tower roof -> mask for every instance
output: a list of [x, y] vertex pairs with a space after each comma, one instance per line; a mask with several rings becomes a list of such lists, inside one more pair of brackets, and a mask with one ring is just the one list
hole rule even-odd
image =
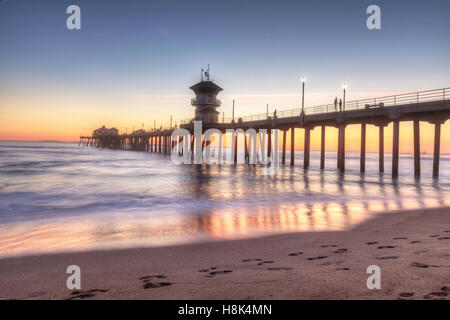
[[216, 94], [223, 90], [223, 89], [214, 83], [214, 82], [208, 80], [206, 81], [201, 81], [190, 87], [190, 89], [194, 91], [196, 93], [205, 93]]

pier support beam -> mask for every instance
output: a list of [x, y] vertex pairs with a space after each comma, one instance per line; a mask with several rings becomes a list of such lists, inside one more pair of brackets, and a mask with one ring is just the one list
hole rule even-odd
[[190, 136], [191, 144], [190, 148], [191, 160], [195, 159], [194, 158], [194, 134], [191, 133]]
[[363, 173], [365, 172], [365, 168], [366, 152], [366, 125], [367, 124], [363, 123], [361, 125], [361, 139], [360, 158], [360, 172]]
[[310, 133], [311, 129], [307, 127], [306, 129], [305, 127], [304, 142], [304, 161], [303, 166], [304, 164], [304, 169], [308, 169], [309, 168], [310, 156]]
[[282, 164], [285, 164], [286, 156], [286, 139], [287, 131], [285, 130], [283, 130], [283, 142], [282, 159]]
[[238, 140], [237, 133], [234, 138], [234, 164], [237, 164], [237, 160], [238, 146]]
[[435, 129], [434, 136], [434, 145], [433, 166], [433, 178], [438, 178], [439, 174], [439, 170], [440, 152], [440, 145], [441, 127], [442, 121], [438, 121], [440, 122], [434, 122]]
[[326, 127], [327, 126], [323, 125], [321, 127], [321, 147], [320, 164], [320, 169], [324, 169], [325, 165], [325, 133]]
[[271, 155], [271, 144], [272, 146], [271, 138], [272, 134], [271, 136], [271, 129], [268, 129], [268, 145], [267, 149], [268, 147], [267, 154], [269, 158]]
[[386, 125], [382, 124], [380, 124], [378, 125], [379, 129], [379, 172], [384, 172], [384, 126]]
[[398, 178], [399, 158], [399, 120], [394, 120], [393, 123], [393, 141], [392, 162], [392, 177], [394, 178]]
[[340, 124], [339, 129], [339, 148], [338, 152], [339, 156], [339, 166], [340, 172], [345, 172], [345, 124]]
[[413, 125], [414, 145], [414, 175], [416, 179], [420, 177], [421, 173], [420, 160], [420, 121], [418, 120], [414, 120]]
[[168, 137], [167, 135], [163, 138], [165, 138], [165, 153], [166, 155], [169, 151], [170, 146]]
[[341, 131], [339, 127], [338, 128], [338, 140], [337, 157], [337, 169], [341, 168], [340, 167], [340, 157], [341, 153], [340, 155], [341, 145]]
[[244, 134], [244, 163], [249, 163], [249, 158], [248, 147], [247, 136]]
[[295, 129], [293, 126], [291, 129], [291, 153], [290, 166], [294, 166], [295, 147]]
[[170, 151], [171, 147], [171, 139], [170, 141], [169, 136], [165, 136], [166, 144], [166, 153], [167, 155]]
[[171, 138], [170, 136], [166, 136], [167, 146], [167, 148], [166, 153], [169, 154], [170, 154], [172, 147], [172, 143]]

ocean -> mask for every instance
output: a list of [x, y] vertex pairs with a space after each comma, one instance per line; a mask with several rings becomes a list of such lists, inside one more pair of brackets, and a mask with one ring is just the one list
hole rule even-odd
[[303, 152], [296, 152], [296, 163], [294, 167], [281, 165], [276, 175], [261, 175], [261, 166], [235, 165], [173, 165], [168, 155], [92, 148], [66, 143], [0, 142], [0, 257], [59, 252], [171, 245], [205, 241], [247, 238], [287, 232], [311, 232], [347, 230], [388, 211], [450, 206], [450, 155], [441, 155], [440, 180], [432, 180], [432, 155], [422, 155], [422, 178], [418, 182], [413, 177], [413, 155], [401, 154], [399, 180], [393, 181], [390, 174], [391, 154], [385, 156], [385, 174], [378, 174], [378, 154], [367, 153], [365, 175], [359, 174], [359, 153], [346, 152], [346, 173], [342, 175], [336, 170], [336, 152], [326, 152], [326, 170], [319, 170], [319, 152], [311, 152], [311, 168], [305, 172], [302, 167]]

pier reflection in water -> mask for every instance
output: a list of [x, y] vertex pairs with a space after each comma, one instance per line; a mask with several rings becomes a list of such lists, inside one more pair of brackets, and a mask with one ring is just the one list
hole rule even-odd
[[[377, 172], [377, 155], [368, 154], [366, 175], [359, 175], [359, 156], [348, 155], [347, 170], [355, 173], [342, 175], [336, 171], [336, 153], [327, 153], [326, 171], [318, 168], [320, 154], [313, 152], [311, 156], [311, 167], [308, 171], [283, 165], [275, 176], [261, 175], [259, 166], [173, 165], [167, 157], [157, 154], [115, 151], [56, 144], [2, 144], [0, 148], [7, 155], [0, 160], [0, 252], [2, 256], [30, 253], [142, 246], [157, 246], [211, 240], [234, 239], [289, 232], [338, 231], [349, 229], [387, 211], [446, 206], [450, 205], [450, 158], [443, 155], [440, 181], [433, 180], [431, 174], [416, 182], [410, 173], [413, 169], [412, 158], [407, 155], [401, 157], [400, 178], [395, 182], [388, 173], [381, 175]], [[423, 167], [431, 166], [431, 157], [424, 156]], [[295, 156], [301, 164], [301, 152]]]

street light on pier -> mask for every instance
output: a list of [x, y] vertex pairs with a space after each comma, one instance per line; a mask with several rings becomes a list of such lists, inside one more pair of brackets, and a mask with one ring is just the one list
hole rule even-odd
[[268, 119], [269, 117], [269, 105], [270, 101], [266, 101], [266, 115]]
[[232, 98], [232, 122], [234, 122], [234, 117], [235, 111], [234, 113], [235, 109], [235, 98]]
[[301, 113], [304, 114], [304, 101], [305, 87], [306, 79], [303, 75], [301, 79], [302, 83], [302, 109]]

